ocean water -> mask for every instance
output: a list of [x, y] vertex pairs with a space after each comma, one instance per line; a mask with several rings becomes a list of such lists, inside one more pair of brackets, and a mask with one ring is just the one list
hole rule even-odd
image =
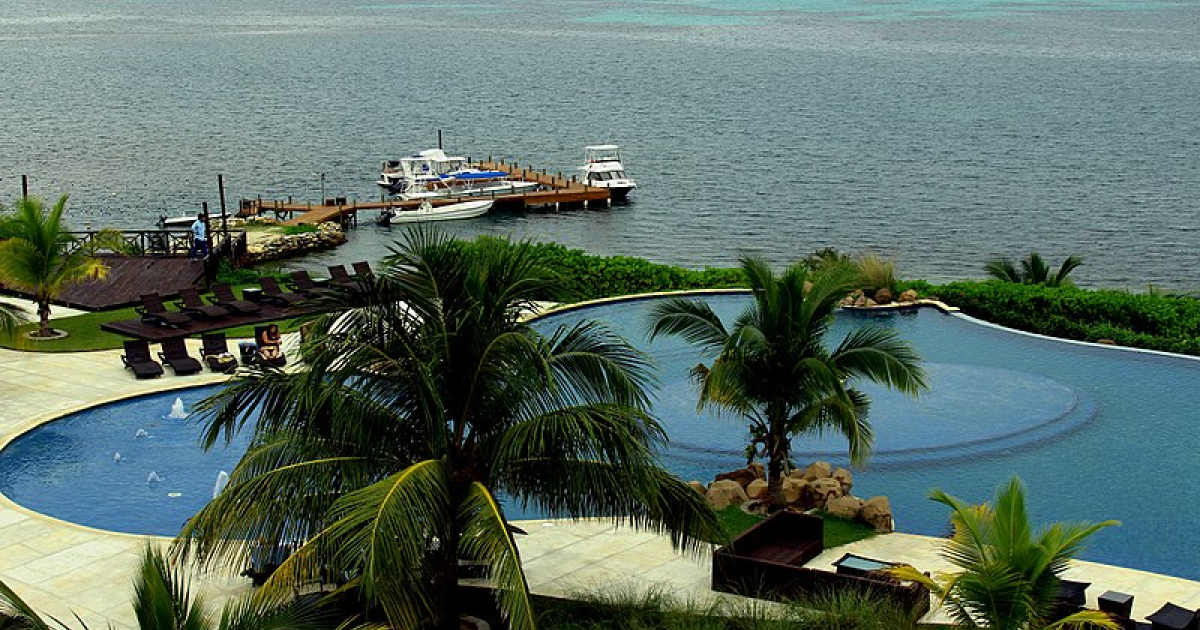
[[[603, 209], [498, 214], [444, 226], [459, 235], [492, 234], [556, 241], [600, 254], [626, 254], [695, 267], [729, 264], [746, 250], [783, 264], [824, 246], [895, 256], [902, 276], [941, 280], [982, 276], [981, 265], [991, 256], [1041, 252], [1055, 263], [1071, 253], [1087, 259], [1073, 277], [1088, 286], [1200, 288], [1197, 195], [1200, 167], [1200, 4], [1190, 1], [936, 0], [583, 0], [471, 3], [286, 0], [116, 0], [8, 0], [0, 5], [0, 200], [16, 198], [23, 173], [37, 196], [72, 195], [67, 218], [74, 226], [150, 227], [159, 214], [179, 215], [218, 205], [217, 174], [224, 174], [231, 203], [242, 197], [317, 199], [324, 194], [374, 200], [379, 162], [434, 145], [440, 128], [449, 151], [476, 157], [499, 156], [552, 171], [572, 172], [586, 143], [621, 143], [629, 171], [641, 184], [629, 205]], [[313, 266], [381, 256], [397, 233], [363, 223], [343, 250], [292, 263]]]

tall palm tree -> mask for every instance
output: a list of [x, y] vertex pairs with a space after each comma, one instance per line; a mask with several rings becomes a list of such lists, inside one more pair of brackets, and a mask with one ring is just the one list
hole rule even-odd
[[701, 496], [659, 466], [656, 451], [666, 437], [646, 408], [650, 369], [643, 355], [596, 323], [583, 323], [543, 336], [522, 318], [538, 301], [562, 297], [562, 288], [541, 251], [530, 244], [491, 239], [468, 246], [436, 232], [416, 230], [394, 249], [384, 272], [342, 303], [350, 307], [317, 319], [302, 349], [304, 368], [286, 373], [263, 368], [204, 403], [208, 445], [239, 430], [261, 408], [252, 446], [231, 475], [226, 490], [191, 520], [177, 540], [178, 552], [210, 562], [244, 558], [256, 541], [297, 542], [299, 547], [263, 587], [269, 592], [319, 578], [323, 568], [348, 577], [367, 604], [379, 606], [393, 627], [457, 627], [457, 561], [468, 558], [485, 563], [496, 586], [498, 603], [511, 627], [522, 630], [534, 627], [524, 575], [505, 513], [505, 502], [572, 516], [597, 516], [671, 534], [673, 544], [694, 550], [720, 536], [720, 524]]
[[1060, 576], [1086, 539], [1101, 529], [1119, 523], [1111, 520], [1098, 523], [1054, 523], [1034, 531], [1026, 511], [1024, 488], [1019, 478], [1014, 477], [998, 494], [995, 504], [970, 505], [940, 490], [931, 492], [931, 498], [951, 508], [952, 537], [943, 544], [941, 555], [962, 571], [934, 579], [910, 567], [899, 567], [889, 572], [896, 577], [923, 583], [941, 599], [959, 626], [992, 630], [1025, 630], [1090, 625], [1116, 630], [1119, 626], [1104, 613], [1097, 611], [1078, 612], [1057, 620], [1052, 618], [1059, 590]]
[[728, 328], [704, 301], [676, 297], [653, 307], [650, 335], [677, 334], [715, 357], [710, 366], [699, 366], [693, 373], [700, 385], [698, 409], [710, 408], [746, 419], [753, 435], [761, 436], [767, 458], [768, 493], [775, 505], [783, 505], [782, 485], [784, 468], [790, 457], [791, 440], [795, 435], [834, 431], [847, 437], [851, 461], [862, 463], [872, 448], [872, 431], [867, 416], [870, 399], [850, 384], [856, 378], [866, 378], [914, 395], [926, 387], [925, 375], [915, 351], [888, 330], [867, 326], [848, 335], [832, 351], [823, 344], [837, 304], [856, 285], [857, 273], [845, 266], [833, 266], [811, 277], [803, 265], [793, 265], [777, 277], [764, 260], [744, 255], [740, 262], [754, 302]]
[[[266, 598], [236, 599], [226, 603], [219, 617], [213, 615], [203, 598], [193, 595], [185, 575], [179, 570], [170, 566], [161, 551], [148, 547], [144, 554], [134, 581], [134, 598], [132, 602], [140, 630], [315, 630], [331, 627], [328, 619], [323, 619], [309, 601]], [[49, 623], [7, 585], [0, 581], [0, 627], [4, 630], [71, 630], [70, 626], [51, 616]], [[80, 621], [81, 630], [88, 630], [87, 625]]]
[[47, 214], [40, 199], [27, 196], [17, 202], [13, 214], [0, 220], [0, 281], [15, 289], [29, 293], [37, 304], [40, 325], [38, 336], [47, 337], [53, 335], [49, 325], [50, 305], [66, 287], [90, 277], [101, 278], [107, 273], [107, 267], [75, 245], [75, 239], [65, 230], [61, 219], [68, 197], [64, 194]]
[[1068, 275], [1083, 263], [1082, 257], [1071, 255], [1064, 260], [1057, 272], [1051, 274], [1049, 264], [1037, 253], [1031, 253], [1028, 257], [1020, 262], [1020, 270], [1012, 260], [1006, 257], [1000, 257], [990, 260], [984, 267], [985, 271], [991, 277], [1010, 283], [1038, 284], [1050, 287], [1059, 287], [1069, 285]]

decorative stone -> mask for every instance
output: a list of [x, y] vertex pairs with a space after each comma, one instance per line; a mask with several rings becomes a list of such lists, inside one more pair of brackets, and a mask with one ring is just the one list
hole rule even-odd
[[856, 307], [865, 307], [867, 304], [867, 298], [861, 295], [854, 299], [853, 305]]
[[809, 485], [813, 495], [815, 504], [819, 506], [826, 506], [830, 500], [838, 498], [842, 496], [842, 486], [840, 482], [831, 478], [822, 478], [811, 481]]
[[848, 296], [842, 299], [840, 303], [841, 306], [854, 306], [855, 298]]
[[873, 307], [878, 305], [878, 303], [874, 300], [869, 298], [865, 300], [864, 305], [866, 307]]
[[706, 495], [707, 490], [703, 484], [696, 480], [688, 481], [688, 485], [702, 496]]
[[750, 500], [741, 486], [736, 481], [729, 479], [715, 481], [709, 488], [706, 494], [706, 497], [711, 506], [716, 510], [721, 510], [732, 505], [741, 505]]
[[746, 468], [754, 473], [756, 479], [766, 479], [766, 473], [765, 468], [763, 464], [758, 462], [753, 462]]
[[808, 466], [804, 472], [804, 479], [810, 481], [817, 479], [830, 477], [833, 469], [830, 463], [822, 461], [817, 461]]
[[893, 292], [885, 287], [877, 290], [874, 295], [874, 300], [879, 304], [889, 304], [893, 299]]
[[1106, 345], [1117, 345], [1115, 341], [1111, 339], [1104, 338], [1096, 340], [1096, 343]]
[[834, 516], [848, 520], [854, 520], [859, 517], [859, 513], [864, 503], [860, 498], [852, 496], [843, 496], [830, 500], [825, 506], [825, 510]]
[[852, 473], [848, 470], [843, 468], [837, 468], [831, 475], [832, 478], [836, 480], [841, 484], [843, 496], [848, 495], [850, 492], [853, 485]]
[[877, 496], [869, 499], [864, 503], [860, 512], [860, 518], [877, 531], [881, 533], [891, 533], [894, 527], [892, 511], [887, 497], [881, 496]]
[[746, 491], [747, 496], [752, 500], [760, 500], [765, 498], [767, 494], [768, 483], [762, 479], [756, 479], [747, 486]]
[[804, 480], [805, 470], [795, 468], [790, 471], [787, 477], [802, 480]]
[[809, 484], [805, 481], [796, 478], [788, 477], [783, 480], [782, 485], [782, 490], [784, 502], [789, 505], [793, 505], [800, 502], [806, 493], [806, 490]]
[[739, 469], [730, 472], [718, 474], [715, 478], [717, 481], [728, 480], [734, 480], [744, 489], [748, 484], [757, 478], [754, 472], [748, 469]]
[[910, 289], [902, 292], [896, 300], [902, 303], [907, 303], [914, 302], [918, 297], [918, 292], [912, 289]]

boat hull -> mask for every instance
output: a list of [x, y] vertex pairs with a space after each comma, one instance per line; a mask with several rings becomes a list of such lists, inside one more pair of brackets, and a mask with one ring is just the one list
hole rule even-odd
[[424, 203], [420, 208], [412, 210], [390, 210], [381, 215], [379, 222], [385, 225], [434, 221], [457, 220], [475, 218], [486, 214], [491, 208], [494, 202], [488, 199], [433, 206]]

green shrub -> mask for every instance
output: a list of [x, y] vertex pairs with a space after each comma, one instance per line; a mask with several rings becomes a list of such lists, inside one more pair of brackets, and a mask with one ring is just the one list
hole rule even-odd
[[319, 229], [316, 225], [300, 224], [302, 225], [286, 226], [282, 228], [283, 235], [292, 235], [308, 233], [314, 233], [319, 231]]
[[1196, 355], [1200, 353], [1200, 301], [1186, 297], [1140, 294], [1109, 290], [1088, 290], [1070, 287], [1056, 288], [1038, 285], [988, 282], [956, 282], [928, 289], [948, 303], [975, 317], [1004, 326], [1051, 336], [1087, 341], [1110, 340], [1120, 345]]
[[219, 284], [239, 285], [252, 284], [256, 283], [261, 273], [252, 268], [234, 268], [228, 259], [224, 258], [220, 262], [215, 277], [215, 282]]

